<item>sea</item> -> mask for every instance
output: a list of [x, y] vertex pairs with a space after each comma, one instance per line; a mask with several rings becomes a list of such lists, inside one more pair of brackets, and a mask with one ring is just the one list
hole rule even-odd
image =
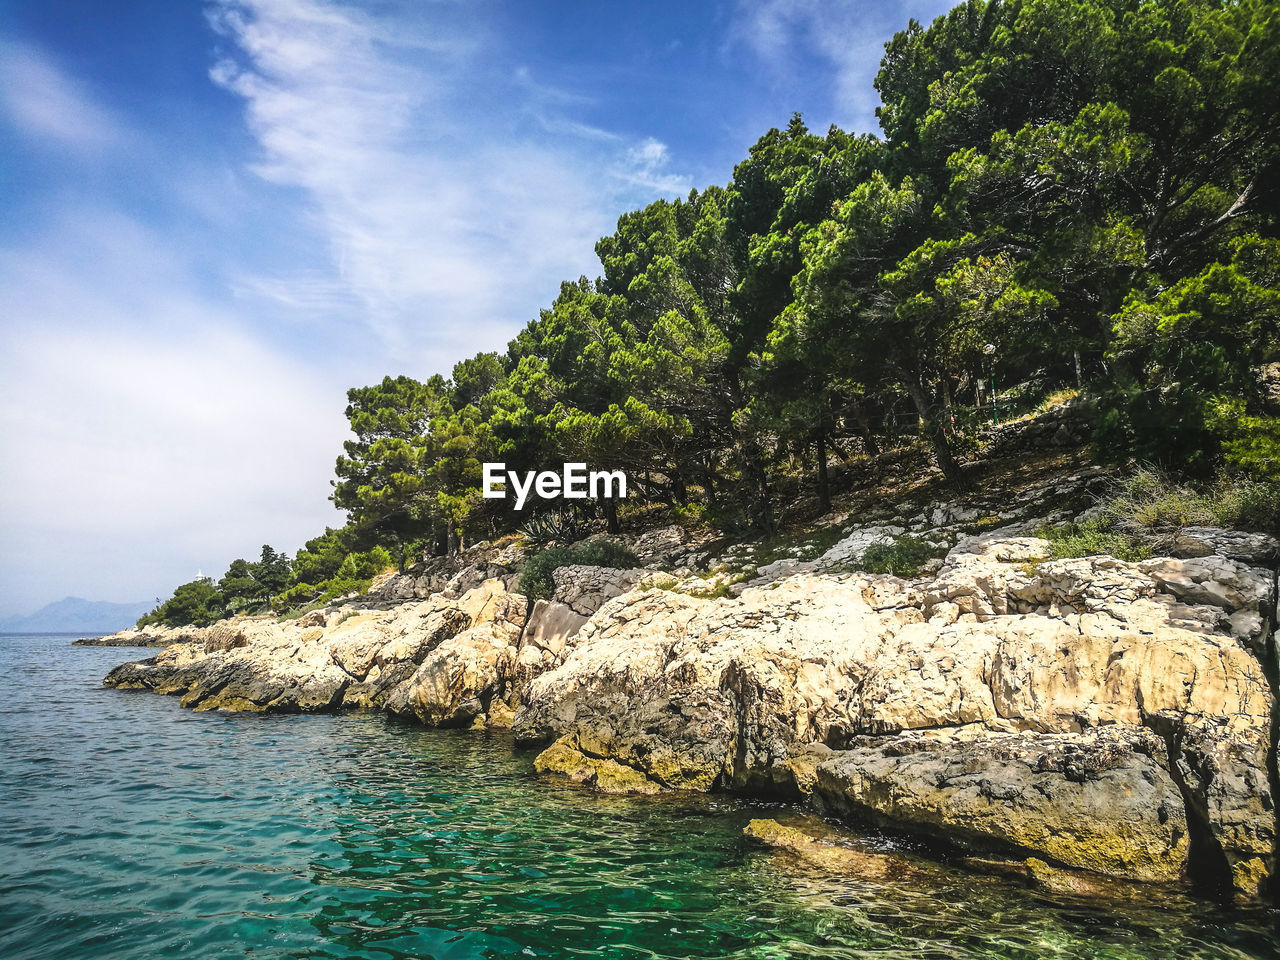
[[1000, 958], [1233, 960], [1280, 957], [1274, 913], [1225, 909], [1159, 893], [1104, 904], [1051, 897], [1008, 879], [978, 875], [928, 858], [908, 841], [867, 832], [847, 841], [861, 849], [901, 856], [911, 867], [899, 880], [841, 876], [744, 841], [742, 829], [755, 816], [814, 826], [799, 810], [718, 796], [612, 797], [534, 775], [531, 752], [516, 749], [509, 735], [425, 729], [372, 713], [335, 716], [233, 715], [189, 712], [173, 698], [104, 688], [100, 681], [112, 666], [156, 651], [71, 646], [72, 635], [0, 636], [0, 959], [7, 960], [148, 960], [173, 957], [461, 960], [465, 958], [835, 958], [893, 960]]

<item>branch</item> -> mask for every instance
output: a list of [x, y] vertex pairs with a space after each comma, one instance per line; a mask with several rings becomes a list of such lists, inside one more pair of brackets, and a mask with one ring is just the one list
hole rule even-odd
[[1251, 212], [1250, 203], [1254, 197], [1254, 193], [1263, 172], [1260, 168], [1254, 174], [1248, 183], [1232, 203], [1222, 214], [1193, 231], [1171, 241], [1156, 255], [1147, 257], [1147, 265], [1166, 265], [1173, 259], [1171, 255], [1173, 251], [1182, 250], [1202, 242], [1214, 233], [1234, 220]]

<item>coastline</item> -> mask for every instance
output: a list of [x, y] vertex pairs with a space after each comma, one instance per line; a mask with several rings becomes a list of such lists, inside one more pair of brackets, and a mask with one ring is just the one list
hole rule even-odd
[[691, 575], [687, 564], [702, 548], [674, 527], [651, 534], [645, 569], [559, 568], [554, 597], [532, 603], [513, 591], [519, 556], [486, 551], [382, 582], [372, 595], [286, 621], [252, 617], [152, 635], [170, 645], [153, 659], [116, 667], [107, 685], [173, 694], [195, 710], [310, 712], [377, 709], [431, 726], [512, 729], [519, 743], [539, 750], [535, 768], [608, 792], [719, 791], [798, 802], [830, 818], [900, 831], [974, 859], [973, 869], [1019, 872], [1028, 882], [1107, 891], [1112, 881], [1192, 888], [1209, 899], [1265, 903], [1275, 863], [1276, 825], [1269, 770], [1274, 769], [1275, 692], [1260, 661], [1274, 647], [1276, 542], [1222, 531], [1195, 530], [1175, 556], [1130, 563], [1103, 556], [1054, 561], [1045, 541], [1026, 535], [1065, 494], [1056, 483], [1027, 495], [992, 528], [965, 534], [981, 504], [947, 504], [937, 516], [888, 518], [890, 524], [953, 542], [944, 560], [916, 580], [840, 571], [838, 546], [865, 542], [881, 524], [855, 523], [821, 561], [773, 562], [742, 584]]
[[138, 647], [163, 647], [175, 642], [180, 642], [183, 635], [166, 628], [151, 627], [140, 629], [130, 629], [100, 636], [81, 637], [73, 641], [73, 646]]

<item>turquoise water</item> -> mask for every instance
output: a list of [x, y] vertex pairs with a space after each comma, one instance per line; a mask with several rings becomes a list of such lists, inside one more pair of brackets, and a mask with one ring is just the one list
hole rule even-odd
[[1226, 913], [1184, 902], [1105, 908], [1045, 900], [1014, 884], [932, 865], [882, 838], [867, 837], [868, 848], [897, 850], [920, 868], [911, 881], [876, 882], [811, 874], [793, 860], [744, 845], [740, 830], [752, 816], [796, 817], [796, 812], [718, 798], [612, 799], [532, 776], [530, 754], [514, 750], [508, 737], [418, 729], [377, 716], [279, 717], [192, 714], [167, 697], [103, 689], [99, 680], [112, 665], [151, 652], [69, 646], [70, 637], [0, 637], [0, 959], [71, 958], [504, 958], [550, 957], [921, 958], [1259, 958], [1280, 956], [1265, 913]]

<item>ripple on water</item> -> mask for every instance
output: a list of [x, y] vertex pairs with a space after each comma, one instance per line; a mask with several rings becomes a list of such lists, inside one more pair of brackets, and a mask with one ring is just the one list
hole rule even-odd
[[[1119, 912], [1052, 902], [1002, 880], [954, 872], [917, 858], [911, 882], [808, 875], [795, 861], [744, 846], [740, 829], [753, 816], [795, 815], [720, 798], [621, 799], [599, 796], [531, 777], [531, 759], [503, 737], [423, 730], [375, 716], [274, 717], [192, 714], [167, 697], [102, 689], [100, 679], [113, 664], [151, 651], [69, 647], [69, 638], [0, 638], [0, 957], [10, 960], [159, 957], [451, 958], [602, 957], [633, 958], [1010, 958], [1246, 960], [1280, 955], [1262, 915], [1224, 915], [1201, 905], [1136, 905]], [[888, 838], [872, 837], [867, 850], [913, 855]]]

